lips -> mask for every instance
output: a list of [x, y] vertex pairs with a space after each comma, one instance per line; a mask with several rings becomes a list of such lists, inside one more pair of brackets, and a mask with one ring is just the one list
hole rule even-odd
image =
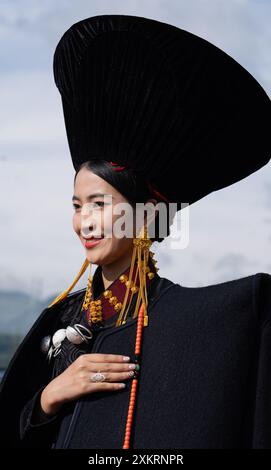
[[104, 237], [99, 238], [91, 237], [92, 238], [84, 239], [84, 244], [86, 248], [90, 248], [93, 247], [99, 243], [103, 238]]
[[105, 237], [102, 236], [100, 237], [83, 237], [84, 241], [88, 241], [86, 242], [94, 240], [99, 240]]
[[85, 238], [83, 239], [88, 242], [91, 241], [100, 240], [104, 237], [92, 237], [90, 238]]

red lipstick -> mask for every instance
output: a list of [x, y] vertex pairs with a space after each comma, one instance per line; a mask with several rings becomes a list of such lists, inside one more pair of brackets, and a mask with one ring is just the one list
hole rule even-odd
[[97, 239], [93, 239], [95, 238], [88, 240], [84, 239], [84, 244], [86, 248], [91, 248], [97, 245], [103, 238]]

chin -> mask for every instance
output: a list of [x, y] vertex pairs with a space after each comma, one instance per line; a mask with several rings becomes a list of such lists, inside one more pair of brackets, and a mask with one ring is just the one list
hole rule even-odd
[[92, 249], [87, 249], [85, 250], [86, 254], [86, 257], [91, 264], [97, 264], [95, 265], [104, 264], [105, 262], [105, 257], [98, 253], [91, 252]]

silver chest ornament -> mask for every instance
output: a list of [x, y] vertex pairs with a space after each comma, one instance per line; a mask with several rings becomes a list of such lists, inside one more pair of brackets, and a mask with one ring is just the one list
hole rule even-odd
[[52, 338], [52, 342], [54, 347], [57, 348], [61, 345], [62, 341], [65, 339], [66, 335], [66, 329], [58, 329], [54, 334]]
[[88, 343], [92, 339], [93, 335], [92, 331], [80, 324], [76, 324], [72, 326], [69, 326], [65, 329], [63, 328], [56, 331], [52, 337], [48, 335], [44, 337], [41, 341], [40, 347], [42, 352], [47, 355], [48, 359], [50, 360], [52, 356], [55, 357], [61, 352], [61, 344], [66, 337], [72, 344], [78, 345], [84, 342]]

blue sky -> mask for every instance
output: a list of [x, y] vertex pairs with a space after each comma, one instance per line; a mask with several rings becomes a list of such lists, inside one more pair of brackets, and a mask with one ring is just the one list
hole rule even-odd
[[[53, 55], [57, 42], [69, 26], [83, 18], [100, 14], [128, 14], [147, 17], [170, 23], [199, 35], [218, 46], [234, 58], [257, 79], [269, 95], [271, 91], [271, 32], [270, 28], [271, 2], [259, 0], [233, 0], [226, 2], [221, 0], [113, 1], [50, 1], [42, 2], [33, 0], [13, 1], [2, 0], [0, 14], [0, 177], [1, 199], [0, 209], [1, 225], [0, 289], [19, 289], [42, 297], [64, 289], [72, 282], [84, 260], [84, 250], [72, 228], [72, 209], [71, 202], [74, 172], [67, 143], [59, 93], [54, 84], [52, 66]], [[167, 241], [155, 247], [160, 275], [186, 286], [204, 286], [260, 272], [271, 272], [270, 248], [271, 244], [271, 165], [268, 164], [259, 171], [238, 183], [208, 196], [190, 207], [190, 242], [187, 249], [170, 251]], [[86, 286], [85, 276], [75, 289]]]

